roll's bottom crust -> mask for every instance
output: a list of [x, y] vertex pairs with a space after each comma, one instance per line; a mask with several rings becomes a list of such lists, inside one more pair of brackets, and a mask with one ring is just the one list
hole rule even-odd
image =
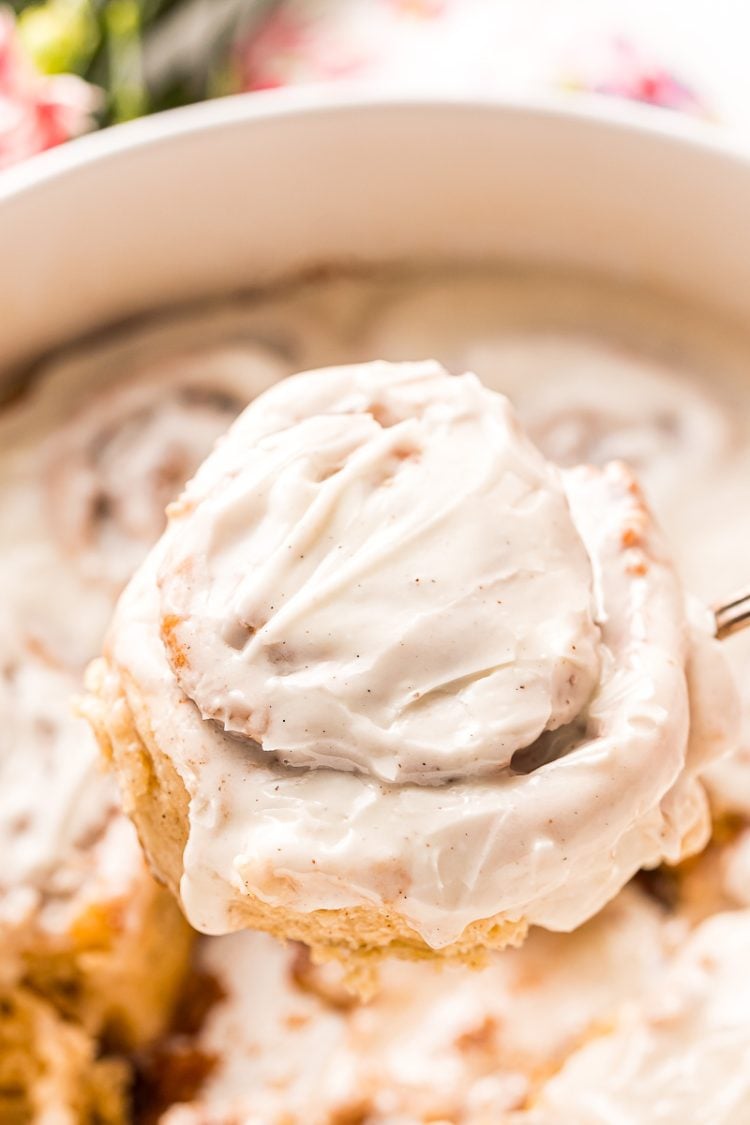
[[[128, 681], [103, 658], [92, 663], [87, 674], [88, 695], [81, 709], [92, 725], [104, 755], [112, 763], [117, 774], [125, 810], [131, 816], [155, 874], [178, 896], [189, 823], [189, 795], [181, 778], [155, 738], [146, 710], [140, 706], [137, 685]], [[440, 949], [432, 949], [395, 908], [368, 905], [303, 912], [269, 904], [252, 894], [237, 894], [230, 907], [234, 928], [263, 930], [279, 938], [299, 941], [309, 946], [316, 961], [339, 959], [348, 965], [351, 980], [363, 993], [368, 991], [368, 969], [389, 955], [411, 960], [443, 960], [481, 968], [489, 950], [521, 944], [529, 927], [525, 921], [511, 920], [499, 915], [477, 921], [467, 926], [458, 940]]]

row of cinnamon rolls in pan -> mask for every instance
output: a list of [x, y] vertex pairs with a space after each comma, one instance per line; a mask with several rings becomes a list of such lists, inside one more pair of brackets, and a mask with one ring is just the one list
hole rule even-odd
[[[741, 1042], [744, 1020], [722, 1000], [742, 963], [741, 848], [714, 908], [735, 910], [707, 924], [681, 952], [694, 917], [709, 908], [689, 909], [690, 885], [680, 875], [677, 920], [636, 885], [626, 889], [603, 914], [573, 936], [533, 934], [522, 949], [491, 957], [490, 968], [468, 976], [417, 965], [386, 965], [378, 998], [361, 1007], [342, 989], [337, 968], [315, 969], [258, 934], [201, 940], [196, 968], [188, 968], [193, 937], [168, 893], [153, 881], [86, 724], [70, 709], [85, 663], [97, 653], [117, 595], [163, 529], [163, 512], [244, 404], [294, 371], [326, 363], [435, 354], [453, 370], [475, 369], [488, 387], [510, 394], [528, 431], [547, 458], [564, 465], [623, 458], [633, 464], [678, 553], [687, 582], [706, 599], [738, 583], [715, 506], [741, 500], [743, 418], [719, 400], [732, 387], [712, 393], [668, 370], [684, 361], [645, 359], [621, 341], [652, 321], [653, 354], [667, 356], [679, 317], [666, 308], [656, 318], [629, 298], [556, 278], [468, 277], [461, 279], [332, 279], [112, 340], [56, 361], [1, 417], [0, 571], [9, 607], [1, 632], [3, 732], [0, 736], [0, 839], [9, 861], [0, 877], [0, 941], [9, 970], [3, 982], [18, 1011], [45, 1011], [36, 1022], [46, 1040], [80, 1035], [79, 1058], [107, 1055], [88, 1099], [122, 1120], [133, 1054], [164, 1060], [163, 1070], [186, 1080], [152, 1084], [153, 1105], [195, 1097], [195, 1107], [169, 1110], [168, 1120], [200, 1119], [201, 1096], [218, 1120], [305, 1119], [311, 1071], [278, 1061], [310, 1055], [326, 1079], [319, 1121], [332, 1121], [347, 1108], [362, 1121], [423, 1121], [443, 1110], [446, 1120], [497, 1121], [500, 1113], [564, 1114], [568, 1099], [597, 1084], [628, 1041], [649, 1039], [631, 1089], [662, 1081], [655, 1060], [704, 1049], [684, 1007], [670, 1039], [644, 996], [665, 967], [664, 997], [703, 996], [704, 1026], [727, 1020]], [[216, 976], [226, 995], [202, 1025], [160, 1040], [187, 973]], [[749, 787], [741, 750], [708, 773], [716, 812], [742, 816]], [[628, 857], [629, 871], [662, 855], [676, 859], [692, 829], [702, 844], [707, 817], [704, 799], [694, 789], [682, 807], [692, 828], [677, 829], [672, 853], [657, 829], [652, 853]], [[620, 495], [629, 521], [640, 504], [624, 479], [604, 477], [592, 485]], [[610, 968], [624, 947], [652, 952], [633, 961], [633, 987]], [[713, 330], [697, 330], [691, 356], [715, 355]], [[266, 998], [272, 1026], [247, 1020], [259, 989]], [[516, 785], [533, 783], [536, 763], [516, 759]], [[574, 1051], [601, 1021], [612, 1019], [614, 1031]], [[523, 1030], [524, 1046], [514, 1058], [505, 1023]], [[709, 944], [718, 953], [691, 992]], [[407, 1041], [417, 1043], [409, 1068], [397, 1063]], [[28, 1085], [31, 1100], [47, 1097], [37, 1075]], [[603, 325], [600, 342], [587, 335], [586, 317]], [[396, 877], [387, 863], [378, 876], [390, 890]], [[729, 655], [741, 668], [744, 644], [738, 639]], [[582, 976], [592, 979], [585, 1003], [579, 1000]], [[607, 1097], [622, 1098], [616, 1071]], [[661, 566], [660, 553], [648, 546], [649, 565]], [[539, 1004], [538, 982], [554, 1002]], [[436, 937], [428, 924], [415, 943]], [[20, 1046], [27, 1064], [38, 1048]], [[632, 1011], [623, 1001], [642, 994]]]

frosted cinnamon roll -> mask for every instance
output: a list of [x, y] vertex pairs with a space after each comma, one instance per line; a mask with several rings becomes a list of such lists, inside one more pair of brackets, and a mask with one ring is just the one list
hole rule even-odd
[[689, 483], [713, 477], [740, 435], [720, 382], [712, 372], [734, 366], [743, 379], [742, 363], [730, 357], [729, 333], [712, 331], [701, 318], [653, 293], [636, 299], [624, 289], [613, 290], [604, 278], [590, 279], [583, 289], [570, 276], [534, 271], [502, 278], [425, 278], [420, 285], [406, 286], [380, 305], [372, 304], [372, 316], [365, 326], [365, 353], [389, 359], [437, 354], [450, 371], [473, 370], [488, 387], [510, 397], [529, 436], [549, 459], [563, 466], [624, 460], [636, 473], [651, 503], [679, 544], [682, 527], [671, 528]]
[[116, 599], [127, 579], [163, 529], [165, 504], [176, 495], [238, 412], [258, 393], [289, 372], [287, 362], [256, 342], [205, 346], [187, 355], [176, 340], [158, 341], [137, 334], [128, 351], [122, 339], [105, 347], [84, 349], [51, 363], [27, 393], [0, 417], [0, 581], [26, 632], [66, 666], [79, 670], [98, 651]]
[[221, 434], [251, 398], [287, 373], [283, 363], [264, 349], [226, 347], [188, 357], [180, 356], [148, 366], [135, 380], [126, 380], [93, 396], [86, 407], [69, 420], [51, 447], [47, 465], [49, 518], [65, 553], [74, 558], [86, 576], [115, 586], [119, 590], [164, 528], [164, 510], [196, 469]]
[[[526, 439], [507, 400], [483, 387], [474, 375], [452, 376], [432, 363], [332, 368], [283, 381], [249, 406], [170, 511], [169, 527], [120, 600], [103, 661], [92, 668], [90, 714], [157, 871], [178, 892], [192, 925], [213, 934], [251, 926], [305, 941], [324, 954], [475, 957], [479, 948], [519, 942], [530, 923], [568, 931], [592, 915], [642, 866], [677, 860], [704, 844], [709, 822], [698, 772], [733, 740], [737, 700], [706, 621], [689, 622], [683, 593], [632, 475], [622, 465], [559, 472]], [[712, 685], [711, 698], [690, 686], [695, 674]]]
[[[0, 873], [0, 973], [7, 981], [29, 987], [52, 1002], [59, 1011], [82, 1024], [89, 1034], [105, 1034], [110, 1041], [130, 1046], [144, 1042], [163, 1029], [186, 967], [192, 937], [170, 895], [154, 881], [143, 859], [133, 827], [120, 810], [114, 779], [104, 769], [88, 725], [73, 713], [73, 696], [81, 690], [76, 678], [27, 641], [4, 613], [0, 618], [0, 851], [4, 859]], [[172, 954], [167, 960], [156, 955], [167, 940]]]
[[626, 1005], [608, 1031], [593, 1037], [568, 1059], [561, 1071], [543, 1088], [531, 1111], [507, 1119], [515, 1125], [556, 1125], [563, 1120], [589, 1125], [615, 1121], [624, 1125], [657, 1125], [679, 1121], [691, 1125], [725, 1125], [750, 1119], [750, 1072], [746, 1063], [750, 1052], [749, 987], [750, 910], [717, 914], [700, 925], [657, 985], [638, 1003]]

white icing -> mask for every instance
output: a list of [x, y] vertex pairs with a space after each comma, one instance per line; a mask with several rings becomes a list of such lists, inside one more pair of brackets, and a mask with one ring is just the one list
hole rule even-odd
[[559, 1074], [546, 1083], [532, 1113], [511, 1118], [520, 1125], [555, 1125], [564, 1120], [585, 1125], [671, 1125], [674, 1121], [692, 1125], [728, 1125], [750, 1119], [750, 978], [750, 911], [741, 911], [716, 915], [702, 923], [653, 992], [642, 1000], [626, 1007], [609, 1034], [598, 1036], [571, 1056]]
[[[75, 899], [96, 865], [91, 853], [118, 812], [114, 779], [105, 771], [88, 725], [72, 713], [72, 696], [78, 685], [73, 677], [18, 642], [8, 620], [3, 620], [3, 639], [0, 643], [0, 786], [3, 813], [0, 817], [0, 852], [4, 858], [0, 874], [0, 925], [20, 926], [44, 908], [49, 922], [53, 898], [63, 905]], [[130, 855], [138, 857], [134, 837]]]
[[[546, 603], [553, 633], [573, 607], [585, 644], [593, 634], [584, 610], [590, 592], [577, 538], [582, 539], [594, 576], [601, 670], [597, 687], [568, 744], [535, 744], [509, 766], [507, 753], [484, 772], [482, 759], [441, 787], [408, 780], [387, 784], [377, 775], [369, 727], [341, 769], [290, 767], [235, 732], [267, 737], [251, 724], [266, 688], [281, 709], [272, 722], [301, 730], [309, 713], [313, 748], [323, 741], [308, 694], [334, 675], [347, 681], [351, 640], [337, 638], [354, 620], [354, 644], [368, 661], [368, 633], [377, 659], [402, 634], [396, 599], [386, 589], [401, 575], [386, 556], [386, 582], [366, 604], [367, 619], [344, 598], [335, 629], [304, 613], [328, 580], [302, 565], [304, 599], [290, 607], [296, 645], [309, 625], [314, 637], [333, 632], [318, 675], [289, 690], [283, 665], [253, 667], [271, 597], [297, 588], [284, 569], [273, 594], [262, 565], [287, 548], [290, 510], [301, 520], [313, 492], [286, 446], [293, 495], [305, 501], [301, 509], [289, 501], [287, 476], [279, 476], [283, 519], [277, 527], [256, 481], [264, 460], [247, 454], [250, 442], [278, 453], [268, 434], [294, 435], [294, 410], [303, 416], [309, 401], [339, 402], [345, 389], [357, 411], [385, 384], [412, 389], [440, 377], [435, 367], [378, 368], [306, 376], [278, 387], [246, 413], [187, 490], [164, 537], [120, 601], [110, 640], [110, 657], [139, 688], [135, 707], [145, 706], [157, 742], [171, 757], [191, 796], [181, 895], [191, 922], [207, 932], [224, 932], [238, 925], [232, 902], [246, 893], [302, 911], [370, 903], [396, 906], [428, 943], [438, 948], [453, 940], [473, 921], [500, 913], [556, 929], [572, 929], [601, 907], [637, 869], [700, 847], [708, 832], [708, 816], [696, 771], [731, 741], [734, 723], [733, 697], [715, 644], [704, 638], [701, 658], [723, 688], [726, 706], [715, 722], [703, 716], [704, 697], [696, 690], [689, 717], [690, 637], [680, 588], [631, 478], [623, 468], [575, 470], [563, 476], [576, 536], [550, 480], [524, 452], [557, 505], [555, 531], [545, 530], [556, 570], [560, 545], [574, 553], [574, 605]], [[450, 552], [446, 566], [434, 541], [419, 570], [439, 580], [424, 595], [428, 611], [443, 614], [441, 644], [421, 643], [410, 656], [425, 684], [450, 684], [442, 702], [450, 731], [460, 731], [466, 711], [461, 695], [467, 671], [484, 666], [483, 635], [463, 609], [482, 584], [506, 598], [502, 581], [523, 561], [498, 556], [484, 536], [496, 504], [490, 502], [484, 516], [470, 508], [475, 536], [464, 560], [461, 516], [453, 538], [453, 510], [442, 550]], [[388, 534], [375, 527], [360, 490], [355, 509], [372, 533], [362, 540], [376, 557]], [[245, 574], [253, 582], [258, 566], [267, 604], [240, 606]], [[227, 718], [227, 699], [249, 722], [227, 733], [200, 714]], [[258, 625], [246, 657], [237, 641], [237, 621]], [[545, 554], [533, 556], [533, 518], [519, 540], [537, 570]], [[494, 448], [499, 439], [490, 426], [473, 430], [473, 442]], [[349, 551], [349, 523], [336, 528], [331, 548]], [[372, 417], [359, 423], [369, 440], [386, 441]], [[478, 395], [475, 382], [458, 380], [456, 394]], [[287, 637], [270, 618], [272, 641], [279, 648]], [[439, 586], [453, 577], [457, 584], [443, 604]], [[524, 584], [515, 622], [526, 613]], [[315, 522], [303, 552], [315, 547]], [[479, 637], [479, 666], [470, 650]], [[594, 652], [582, 667], [593, 669]]]
[[541, 735], [571, 722], [582, 712], [598, 680], [599, 660], [591, 565], [574, 525], [559, 477], [523, 436], [506, 400], [485, 390], [474, 377], [450, 378], [436, 365], [375, 365], [326, 371], [285, 381], [246, 411], [186, 493], [160, 574], [162, 614], [179, 618], [173, 632], [189, 659], [171, 663], [182, 690], [225, 729], [251, 738], [283, 764], [360, 770], [385, 781], [425, 783], [494, 772]]
[[[606, 280], [580, 287], [567, 278], [531, 272], [505, 276], [425, 279], [420, 285], [403, 285], [376, 304], [365, 326], [357, 355], [397, 360], [434, 353], [453, 371], [473, 369], [485, 384], [510, 396], [529, 435], [545, 455], [563, 464], [619, 458], [632, 463], [674, 551], [687, 587], [710, 604], [748, 585], [750, 534], [742, 514], [750, 509], [750, 396], [747, 389], [747, 340], [737, 326], [657, 295], [614, 285]], [[740, 748], [709, 769], [705, 780], [716, 807], [750, 816], [750, 634], [731, 638], [726, 652], [744, 696], [744, 727]]]

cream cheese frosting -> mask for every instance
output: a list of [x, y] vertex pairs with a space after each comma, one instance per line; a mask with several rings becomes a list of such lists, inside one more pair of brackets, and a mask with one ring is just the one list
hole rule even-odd
[[234, 417], [253, 396], [290, 372], [283, 358], [251, 341], [198, 346], [191, 354], [160, 354], [169, 341], [183, 348], [188, 329], [136, 334], [136, 340], [120, 340], [50, 361], [27, 394], [0, 413], [0, 574], [6, 598], [27, 636], [44, 647], [55, 660], [78, 671], [99, 647], [119, 591], [165, 526], [164, 510]]
[[254, 394], [278, 381], [286, 372], [282, 363], [260, 349], [226, 347], [158, 363], [137, 377], [97, 395], [63, 428], [50, 445], [47, 461], [48, 516], [65, 556], [75, 559], [87, 580], [109, 582], [118, 592], [164, 527], [164, 510], [218, 438]]
[[[23, 645], [8, 619], [3, 617], [0, 650], [0, 784], [3, 811], [0, 817], [0, 848], [5, 859], [0, 875], [0, 930], [28, 928], [33, 925], [62, 931], [75, 909], [82, 909], [79, 898], [96, 871], [98, 860], [95, 849], [120, 817], [115, 783], [103, 768], [97, 746], [86, 723], [72, 713], [72, 696], [79, 687], [75, 678], [39, 653]], [[122, 824], [126, 839], [118, 842], [124, 869], [132, 862], [141, 870], [136, 840], [128, 823]]]
[[[121, 599], [109, 641], [109, 661], [138, 692], [138, 702], [191, 796], [181, 895], [191, 922], [209, 933], [237, 928], [232, 902], [246, 894], [304, 911], [373, 903], [396, 908], [433, 949], [454, 941], [470, 922], [499, 914], [556, 929], [574, 928], [603, 905], [639, 867], [677, 858], [704, 843], [709, 819], [698, 772], [733, 740], [737, 704], [706, 620], [690, 627], [682, 592], [632, 477], [621, 465], [556, 474], [524, 443], [505, 403], [470, 379], [451, 379], [436, 364], [366, 367], [297, 377], [271, 390], [245, 413], [173, 509], [170, 528]], [[509, 636], [508, 621], [523, 621], [535, 578], [509, 565], [502, 530], [508, 506], [528, 570], [542, 569], [534, 537], [541, 537], [566, 593], [545, 625], [556, 644], [534, 670], [544, 688], [526, 714], [526, 738], [461, 759], [461, 739], [473, 729], [476, 673], [495, 669], [503, 656], [485, 619]], [[415, 445], [426, 411], [416, 403], [430, 387], [438, 425], [468, 426], [469, 473], [448, 458], [461, 505], [452, 505], [448, 482], [440, 476], [435, 525], [450, 511], [444, 538], [433, 537], [421, 459], [390, 458], [406, 401], [411, 400], [406, 433]], [[443, 685], [434, 706], [454, 744], [444, 770], [439, 742], [417, 760], [408, 744], [393, 750], [378, 729], [383, 716], [397, 715], [410, 685], [395, 650], [433, 614], [439, 625], [411, 654], [416, 689]], [[395, 668], [362, 723], [354, 707], [369, 699], [356, 663], [371, 654]], [[692, 667], [698, 659], [723, 689], [723, 707], [705, 716], [703, 696], [688, 689]], [[389, 539], [390, 478], [398, 473], [417, 516]], [[327, 728], [313, 727], [318, 692], [343, 731], [365, 731], [355, 747], [332, 745]], [[555, 712], [557, 671], [567, 660], [577, 693]], [[344, 594], [335, 637], [326, 638], [327, 597]], [[527, 669], [498, 677], [503, 707], [509, 684], [521, 696]], [[363, 606], [356, 591], [360, 572], [376, 596]], [[487, 528], [497, 510], [499, 546], [484, 543]], [[531, 647], [510, 652], [511, 661], [545, 651], [536, 637]], [[491, 404], [480, 426], [471, 413], [487, 394]], [[265, 484], [260, 453], [267, 452], [275, 481]], [[497, 603], [518, 592], [517, 617]], [[312, 736], [295, 750], [307, 713]], [[412, 617], [400, 614], [404, 582]], [[306, 439], [301, 448], [291, 437], [301, 425]], [[282, 553], [308, 556], [279, 565]], [[436, 471], [428, 438], [426, 465]], [[399, 758], [409, 777], [397, 777]], [[281, 709], [269, 720], [268, 702]]]
[[750, 1118], [750, 975], [747, 970], [750, 945], [750, 911], [721, 913], [703, 922], [670, 967], [660, 985], [638, 1003], [627, 1004], [609, 1033], [594, 1038], [569, 1059], [561, 1072], [545, 1085], [533, 1112], [510, 1118], [519, 1125], [556, 1125], [561, 1121], [574, 1121], [583, 1125], [600, 1125], [604, 1122], [620, 1125], [670, 1125], [678, 1121], [691, 1125], [729, 1125]]
[[[361, 771], [388, 782], [424, 784], [497, 771], [542, 734], [572, 722], [583, 710], [599, 678], [599, 651], [591, 564], [574, 524], [559, 476], [526, 440], [506, 400], [485, 390], [474, 376], [450, 378], [434, 364], [331, 370], [281, 385], [244, 416], [188, 492], [179, 535], [174, 537], [160, 570], [162, 616], [170, 622], [171, 665], [182, 690], [227, 731], [246, 736], [284, 765]], [[456, 643], [465, 632], [471, 644]]]

